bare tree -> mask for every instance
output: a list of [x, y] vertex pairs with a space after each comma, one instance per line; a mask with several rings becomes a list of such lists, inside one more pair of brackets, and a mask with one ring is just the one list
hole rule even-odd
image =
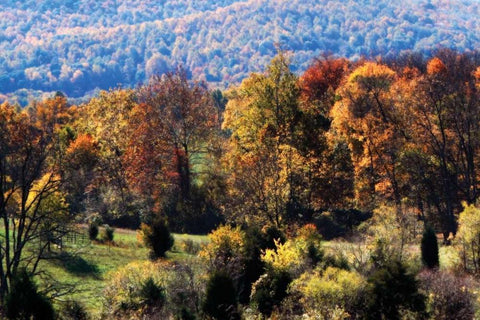
[[61, 120], [59, 110], [50, 107], [62, 102], [57, 98], [49, 105], [41, 105], [33, 107], [30, 112], [20, 111], [7, 104], [0, 105], [0, 221], [0, 298], [2, 302], [8, 292], [13, 277], [19, 268], [24, 268], [32, 274], [37, 273], [40, 260], [44, 258], [52, 243], [58, 243], [61, 238], [67, 231], [66, 225], [68, 221], [68, 208], [60, 190], [60, 181], [54, 173], [55, 162], [56, 136]]

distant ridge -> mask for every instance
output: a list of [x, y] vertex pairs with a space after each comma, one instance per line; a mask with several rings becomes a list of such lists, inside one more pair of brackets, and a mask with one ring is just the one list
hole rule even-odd
[[480, 4], [475, 1], [409, 0], [400, 2], [363, 0], [359, 1], [298, 0], [280, 1], [255, 0], [243, 1], [228, 0], [166, 1], [160, 7], [155, 0], [60, 0], [24, 1], [3, 0], [0, 4], [0, 92], [7, 96], [16, 95], [20, 103], [44, 92], [61, 90], [71, 97], [81, 97], [99, 89], [106, 89], [120, 85], [129, 87], [146, 81], [150, 75], [167, 71], [182, 63], [196, 79], [203, 79], [221, 87], [240, 81], [251, 72], [262, 70], [275, 54], [275, 44], [279, 43], [285, 49], [293, 51], [294, 69], [304, 70], [314, 57], [325, 51], [351, 58], [362, 56], [391, 55], [407, 50], [427, 53], [441, 47], [452, 48], [460, 51], [473, 50], [480, 47]]

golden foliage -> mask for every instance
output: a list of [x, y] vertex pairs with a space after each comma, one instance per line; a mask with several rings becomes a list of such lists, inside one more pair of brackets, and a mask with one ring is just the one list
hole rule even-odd
[[338, 307], [342, 309], [349, 303], [353, 301], [360, 290], [366, 286], [366, 280], [360, 274], [354, 271], [350, 271], [328, 266], [326, 270], [318, 268], [313, 271], [302, 274], [299, 278], [295, 279], [291, 285], [290, 291], [296, 291], [301, 293], [301, 303], [305, 306], [307, 313], [320, 312], [326, 319], [330, 319], [331, 314], [335, 312]]
[[142, 307], [140, 292], [142, 285], [150, 278], [156, 283], [164, 287], [167, 281], [169, 275], [168, 270], [168, 263], [163, 261], [159, 262], [143, 261], [136, 261], [128, 264], [106, 275], [107, 283], [103, 292], [104, 293], [106, 313], [114, 315], [126, 306], [135, 306]]
[[480, 209], [473, 205], [468, 205], [464, 204], [464, 210], [460, 213], [458, 221], [459, 227], [457, 234], [458, 249], [463, 266], [465, 269], [478, 274], [480, 271]]
[[234, 272], [238, 266], [238, 259], [240, 259], [243, 253], [244, 247], [244, 236], [243, 231], [241, 231], [239, 227], [234, 228], [230, 226], [221, 226], [208, 235], [210, 241], [207, 245], [203, 247], [199, 254], [200, 257], [205, 260], [211, 269], [222, 269], [226, 268], [230, 271]]
[[428, 62], [427, 67], [427, 74], [431, 75], [435, 75], [443, 73], [447, 71], [447, 69], [445, 65], [441, 59], [437, 57], [434, 57]]
[[298, 275], [311, 266], [309, 254], [314, 247], [317, 252], [321, 252], [321, 238], [314, 225], [308, 223], [307, 225], [298, 230], [298, 236], [292, 239], [289, 239], [283, 244], [276, 240], [275, 241], [275, 249], [266, 249], [261, 259], [274, 269], [279, 270], [287, 271], [294, 275]]

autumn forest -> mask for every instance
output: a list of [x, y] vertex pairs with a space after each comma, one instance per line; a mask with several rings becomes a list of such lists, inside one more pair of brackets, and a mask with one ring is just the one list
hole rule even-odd
[[[428, 57], [416, 52], [385, 58], [351, 60], [324, 54], [314, 59], [303, 73], [291, 71], [291, 52], [281, 50], [264, 68], [225, 90], [212, 89], [182, 66], [151, 76], [147, 83], [133, 89], [118, 88], [100, 92], [83, 104], [74, 104], [60, 91], [42, 100], [32, 100], [25, 108], [4, 101], [0, 108], [0, 314], [10, 319], [215, 319], [473, 319], [480, 314], [477, 276], [480, 272], [480, 208], [476, 207], [480, 193], [480, 54], [443, 49]], [[92, 285], [91, 302], [78, 298], [78, 285], [55, 280], [54, 269], [62, 267]], [[118, 255], [130, 258], [117, 267], [101, 267]], [[92, 263], [86, 251], [106, 253], [105, 261]], [[127, 235], [131, 235], [132, 251], [126, 251]], [[145, 254], [135, 260], [133, 252]]]

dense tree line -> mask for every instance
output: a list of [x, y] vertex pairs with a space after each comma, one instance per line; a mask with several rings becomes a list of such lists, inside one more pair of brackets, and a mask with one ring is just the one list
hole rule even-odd
[[[16, 284], [37, 288], [27, 279], [38, 272], [39, 260], [56, 256], [50, 245], [61, 245], [62, 237], [72, 230], [72, 223], [99, 223], [140, 229], [152, 251], [151, 258], [163, 257], [173, 242], [169, 231], [210, 234], [210, 242], [199, 254], [210, 280], [202, 290], [195, 272], [182, 265], [145, 265], [153, 274], [140, 285], [131, 305], [138, 309], [147, 300], [145, 312], [202, 313], [215, 317], [239, 317], [242, 312], [236, 305], [252, 303], [262, 315], [302, 312], [327, 317], [334, 312], [362, 319], [373, 313], [380, 319], [386, 315], [396, 320], [405, 309], [420, 318], [428, 317], [424, 292], [437, 292], [439, 286], [459, 280], [442, 274], [438, 281], [417, 281], [404, 264], [409, 261], [407, 246], [418, 241], [420, 220], [428, 224], [422, 246], [423, 263], [434, 270], [439, 264], [435, 232], [442, 232], [446, 244], [458, 233], [462, 263], [466, 271], [478, 272], [477, 210], [480, 140], [480, 60], [478, 54], [441, 50], [428, 60], [417, 54], [400, 56], [396, 59], [351, 61], [326, 55], [316, 58], [300, 77], [291, 70], [289, 53], [279, 52], [262, 73], [254, 73], [226, 91], [210, 90], [204, 81], [189, 80], [188, 71], [180, 67], [151, 79], [137, 88], [104, 90], [85, 104], [73, 106], [61, 92], [43, 101], [32, 101], [25, 110], [4, 102], [0, 107], [0, 215], [3, 239], [0, 243], [0, 299], [7, 302], [17, 290]], [[326, 255], [321, 246], [321, 238], [347, 237], [359, 234], [368, 251], [368, 261], [355, 252], [353, 262], [342, 257]], [[157, 269], [189, 276], [164, 282], [182, 294], [196, 297], [190, 302], [172, 303], [180, 297], [166, 295], [155, 279]], [[116, 286], [124, 285], [121, 271], [108, 289], [109, 315], [117, 314], [127, 297], [118, 297]], [[469, 291], [457, 292], [452, 289], [469, 316], [472, 312]], [[402, 299], [386, 294], [384, 284], [395, 287]], [[226, 299], [222, 308], [214, 301], [219, 295]], [[176, 281], [191, 281], [186, 287]], [[326, 303], [325, 309], [314, 307]]]
[[[156, 215], [164, 215], [175, 230], [204, 233], [223, 221], [248, 224], [258, 222], [283, 227], [300, 221], [336, 224], [344, 232], [368, 217], [368, 213], [386, 202], [394, 205], [398, 216], [413, 215], [428, 221], [447, 238], [456, 232], [456, 217], [462, 209], [462, 202], [475, 203], [478, 196], [479, 109], [478, 94], [479, 61], [477, 54], [462, 54], [442, 49], [430, 60], [417, 55], [402, 56], [396, 60], [376, 61], [353, 61], [325, 56], [316, 59], [300, 77], [291, 72], [288, 54], [282, 53], [275, 57], [264, 73], [253, 74], [239, 85], [224, 92], [210, 91], [204, 82], [188, 80], [188, 72], [182, 68], [150, 79], [149, 83], [134, 89], [117, 89], [103, 92], [79, 107], [69, 106], [61, 95], [39, 102], [22, 111], [3, 104], [10, 117], [27, 117], [37, 125], [42, 135], [57, 133], [59, 142], [53, 144], [58, 150], [49, 155], [38, 154], [27, 159], [43, 160], [35, 168], [49, 165], [60, 186], [71, 213], [91, 219], [100, 215], [106, 222], [124, 226], [138, 227], [141, 221], [149, 223]], [[31, 183], [38, 183], [40, 176], [30, 178]], [[38, 152], [47, 152], [49, 148], [43, 147]]]

